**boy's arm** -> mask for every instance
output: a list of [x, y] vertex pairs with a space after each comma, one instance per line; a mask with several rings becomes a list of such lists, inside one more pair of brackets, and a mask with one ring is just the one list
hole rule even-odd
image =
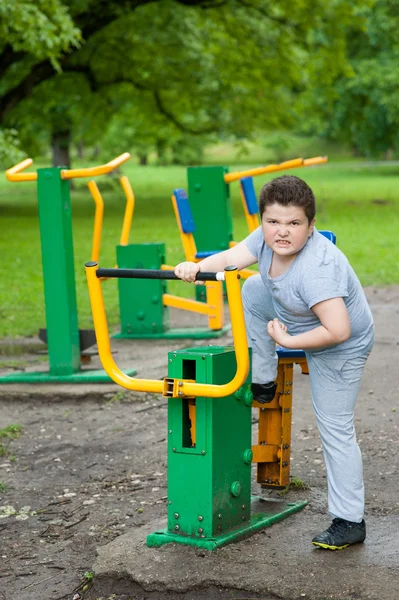
[[198, 263], [190, 262], [183, 262], [177, 265], [174, 272], [177, 276], [185, 281], [191, 282], [195, 281], [195, 277], [198, 272], [214, 272], [223, 271], [226, 266], [235, 266], [240, 270], [256, 263], [257, 260], [248, 249], [244, 241], [242, 241], [231, 248], [225, 251], [215, 254], [204, 259]]
[[309, 350], [336, 345], [345, 342], [350, 336], [350, 322], [348, 313], [343, 298], [339, 297], [323, 301], [313, 306], [312, 309], [320, 320], [321, 325], [307, 332], [294, 336], [292, 336], [285, 331], [277, 318], [269, 322], [267, 327], [268, 333], [276, 343], [290, 349], [300, 349]]

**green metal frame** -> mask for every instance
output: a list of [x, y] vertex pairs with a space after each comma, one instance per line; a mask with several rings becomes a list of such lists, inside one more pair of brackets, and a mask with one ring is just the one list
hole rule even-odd
[[[281, 502], [266, 503], [258, 499], [251, 515], [251, 474], [252, 454], [251, 441], [252, 419], [252, 395], [247, 393], [250, 377], [241, 392], [228, 397], [218, 398], [197, 397], [195, 401], [196, 427], [195, 439], [190, 418], [190, 398], [169, 398], [168, 403], [168, 528], [151, 534], [147, 537], [147, 546], [158, 546], [172, 542], [191, 545], [211, 550], [279, 521], [304, 507], [306, 502], [293, 503]], [[200, 383], [223, 384], [231, 380], [236, 370], [235, 354], [232, 348], [212, 346], [192, 348], [169, 353], [169, 377], [195, 380]]]
[[[45, 168], [37, 170], [38, 202], [44, 288], [48, 352], [50, 372], [16, 372], [0, 377], [0, 382], [7, 383], [63, 382], [68, 383], [103, 382], [111, 382], [109, 376], [102, 370], [81, 369], [80, 360], [80, 350], [74, 265], [72, 222], [69, 181], [61, 179], [61, 168]], [[127, 373], [133, 375], [137, 372], [131, 368]]]
[[194, 234], [197, 252], [220, 251], [228, 249], [230, 243], [233, 239], [233, 229], [232, 210], [229, 186], [224, 180], [224, 175], [230, 170], [224, 166], [208, 166], [206, 167], [191, 167], [187, 168], [188, 190], [188, 196], [190, 200], [190, 205], [196, 227]]
[[159, 547], [165, 544], [171, 543], [175, 543], [193, 546], [212, 551], [229, 543], [236, 542], [262, 529], [264, 529], [300, 511], [307, 505], [307, 501], [290, 502], [282, 501], [276, 501], [259, 497], [251, 497], [251, 515], [249, 521], [244, 524], [218, 536], [200, 539], [194, 537], [184, 536], [169, 532], [168, 529], [160, 530], [154, 532], [147, 537], [147, 545], [151, 547]]
[[[198, 339], [208, 339], [217, 338], [225, 334], [231, 328], [230, 324], [219, 330], [212, 330], [207, 327], [187, 328], [170, 328], [169, 321], [169, 309], [163, 303], [163, 294], [167, 293], [167, 281], [154, 279], [125, 279], [119, 278], [118, 283], [121, 327], [121, 331], [112, 337], [118, 338], [137, 339], [175, 339], [179, 338]], [[148, 243], [146, 244], [131, 244], [123, 246], [117, 245], [117, 263], [119, 268], [160, 269], [165, 262], [165, 243]]]

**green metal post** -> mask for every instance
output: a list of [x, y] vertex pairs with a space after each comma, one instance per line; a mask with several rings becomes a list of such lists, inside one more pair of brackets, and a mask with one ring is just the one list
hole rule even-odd
[[229, 244], [233, 239], [233, 232], [232, 211], [229, 187], [224, 181], [224, 174], [228, 172], [228, 168], [221, 166], [212, 166], [210, 167], [191, 167], [187, 168], [188, 188], [188, 195], [196, 229], [194, 236], [198, 252], [215, 251], [221, 251], [229, 248]]
[[[119, 301], [120, 306], [121, 332], [114, 337], [123, 338], [162, 337], [169, 327], [169, 317], [168, 308], [163, 306], [163, 294], [167, 292], [167, 280], [145, 279], [118, 279]], [[146, 244], [117, 245], [117, 263], [119, 268], [161, 269], [161, 264], [165, 264], [165, 243], [150, 243]]]
[[[94, 382], [111, 382], [109, 376], [102, 369], [90, 370], [80, 370], [80, 337], [78, 322], [74, 262], [70, 189], [69, 181], [61, 179], [61, 168], [38, 168], [38, 204], [46, 318], [46, 329], [50, 372], [17, 372], [0, 377], [0, 382], [43, 382], [47, 381], [75, 383]], [[131, 368], [127, 373], [133, 375], [137, 372]]]
[[[147, 546], [159, 546], [172, 542], [192, 545], [211, 550], [270, 525], [303, 508], [306, 502], [290, 503], [282, 502], [266, 503], [256, 498], [251, 501], [251, 468], [252, 454], [251, 439], [252, 417], [252, 394], [248, 391], [248, 382], [241, 390], [232, 396], [221, 398], [170, 398], [168, 402], [168, 510], [167, 529], [154, 532], [147, 537]], [[200, 383], [223, 384], [231, 380], [236, 370], [236, 362], [234, 349], [214, 346], [188, 349], [169, 353], [169, 376], [174, 378], [193, 379]], [[190, 416], [190, 407], [195, 401], [195, 433]], [[267, 511], [258, 507], [262, 504], [267, 504]], [[253, 507], [257, 510], [256, 514], [250, 514]]]
[[49, 168], [47, 169], [38, 169], [38, 180], [39, 216], [43, 271], [47, 335], [47, 340], [51, 375], [70, 375], [80, 370], [80, 354], [73, 247], [71, 206], [69, 181], [62, 180], [60, 174], [61, 168]]

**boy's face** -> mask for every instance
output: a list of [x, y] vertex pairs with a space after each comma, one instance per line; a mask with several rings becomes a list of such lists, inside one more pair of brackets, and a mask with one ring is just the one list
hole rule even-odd
[[291, 257], [296, 254], [303, 248], [313, 231], [315, 220], [314, 218], [310, 223], [302, 207], [294, 206], [283, 206], [274, 202], [274, 204], [266, 206], [262, 218], [262, 228], [265, 241], [268, 247], [272, 249], [276, 254], [282, 257]]

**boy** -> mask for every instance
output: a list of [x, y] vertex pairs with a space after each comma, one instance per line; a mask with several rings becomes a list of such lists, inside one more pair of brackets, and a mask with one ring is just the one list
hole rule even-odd
[[260, 193], [259, 207], [262, 225], [240, 243], [228, 250], [209, 257], [198, 263], [183, 262], [176, 266], [175, 274], [183, 280], [193, 282], [198, 271], [222, 271], [227, 265], [234, 265], [240, 270], [258, 262], [260, 274], [250, 277], [245, 283], [242, 290], [248, 341], [253, 351], [253, 378], [252, 389], [255, 399], [262, 403], [270, 402], [275, 395], [277, 367], [276, 343], [290, 349], [304, 349], [308, 362], [312, 400], [322, 444], [328, 483], [328, 508], [333, 520], [329, 528], [312, 539], [312, 543], [317, 546], [333, 550], [364, 541], [366, 534], [364, 518], [364, 490], [361, 453], [356, 440], [354, 425], [354, 409], [366, 360], [373, 346], [374, 328], [372, 316], [361, 285], [348, 261], [341, 251], [315, 229], [315, 198], [309, 186], [298, 177], [284, 175], [265, 184]]

